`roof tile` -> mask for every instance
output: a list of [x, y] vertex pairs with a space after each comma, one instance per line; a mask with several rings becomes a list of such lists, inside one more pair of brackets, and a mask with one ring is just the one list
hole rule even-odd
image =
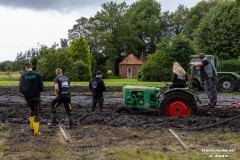
[[127, 56], [123, 61], [119, 63], [120, 65], [127, 64], [139, 64], [139, 65], [143, 64], [143, 62], [137, 58], [137, 57], [132, 54], [131, 54]]

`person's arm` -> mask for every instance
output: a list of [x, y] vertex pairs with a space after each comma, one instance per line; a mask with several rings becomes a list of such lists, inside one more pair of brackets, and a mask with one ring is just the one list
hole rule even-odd
[[105, 91], [106, 91], [106, 89], [104, 81], [102, 79], [102, 90]]
[[93, 80], [90, 80], [89, 83], [89, 89], [92, 90], [91, 81]]
[[21, 75], [19, 85], [19, 92], [23, 94], [24, 94], [24, 86], [23, 85], [24, 77], [25, 76]]
[[201, 62], [191, 62], [188, 64], [193, 65], [196, 67], [204, 66], [203, 65], [203, 63]]
[[39, 91], [42, 92], [43, 90], [44, 85], [43, 84], [43, 80], [40, 74], [39, 77]]
[[57, 83], [55, 83], [55, 92], [57, 96], [59, 92], [59, 84]]
[[172, 83], [176, 83], [177, 81], [177, 74], [176, 73], [172, 73], [172, 78], [171, 76]]

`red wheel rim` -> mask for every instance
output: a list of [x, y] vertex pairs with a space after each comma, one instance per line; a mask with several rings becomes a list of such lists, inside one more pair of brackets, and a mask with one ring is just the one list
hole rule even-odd
[[190, 108], [182, 101], [176, 101], [172, 103], [170, 103], [167, 107], [167, 114], [170, 116], [188, 116], [190, 113]]

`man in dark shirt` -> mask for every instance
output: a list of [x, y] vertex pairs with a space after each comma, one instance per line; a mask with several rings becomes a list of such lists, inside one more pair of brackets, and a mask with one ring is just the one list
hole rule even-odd
[[190, 64], [194, 65], [196, 67], [200, 67], [200, 76], [204, 82], [204, 89], [210, 101], [210, 103], [208, 104], [210, 107], [214, 107], [216, 105], [217, 101], [217, 91], [216, 87], [217, 81], [217, 75], [215, 70], [213, 66], [210, 62], [211, 61], [207, 60], [204, 53], [200, 53], [199, 56], [201, 62], [191, 62]]
[[104, 91], [106, 90], [105, 87], [104, 81], [100, 78], [102, 78], [102, 73], [101, 71], [97, 71], [96, 73], [96, 77], [92, 78], [89, 83], [89, 88], [92, 92], [92, 112], [96, 111], [95, 110], [96, 105], [98, 104], [99, 109], [99, 113], [102, 112], [104, 99], [103, 94]]
[[26, 72], [22, 74], [20, 78], [19, 91], [23, 94], [25, 98], [30, 111], [30, 126], [31, 130], [35, 133], [33, 134], [36, 135], [39, 133], [40, 113], [40, 109], [41, 111], [40, 104], [40, 92], [44, 91], [43, 90], [43, 81], [41, 75], [38, 73], [33, 71], [32, 68], [32, 64], [28, 62], [26, 63], [25, 64], [25, 68]]
[[57, 107], [63, 103], [69, 118], [69, 124], [70, 130], [73, 126], [73, 115], [71, 101], [70, 84], [69, 78], [64, 75], [63, 74], [61, 69], [59, 68], [57, 68], [55, 72], [56, 74], [56, 76], [54, 80], [55, 92], [57, 96], [53, 101], [51, 106], [51, 110], [52, 116], [51, 123], [47, 123], [49, 124], [47, 125], [54, 126], [58, 123], [56, 117], [56, 111]]

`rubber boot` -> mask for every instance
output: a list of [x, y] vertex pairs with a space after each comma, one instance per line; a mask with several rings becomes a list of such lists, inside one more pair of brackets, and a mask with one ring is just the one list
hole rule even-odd
[[69, 116], [69, 128], [72, 129], [74, 124], [73, 120], [73, 116], [71, 116], [73, 115]]
[[34, 121], [34, 116], [30, 116], [29, 121], [30, 119], [30, 128], [32, 132], [34, 129], [33, 125]]
[[52, 113], [51, 117], [51, 121], [52, 122], [48, 123], [48, 126], [56, 126], [58, 122], [57, 123], [56, 113]]
[[34, 131], [34, 136], [37, 136], [39, 132], [39, 122], [35, 122], [33, 123]]

